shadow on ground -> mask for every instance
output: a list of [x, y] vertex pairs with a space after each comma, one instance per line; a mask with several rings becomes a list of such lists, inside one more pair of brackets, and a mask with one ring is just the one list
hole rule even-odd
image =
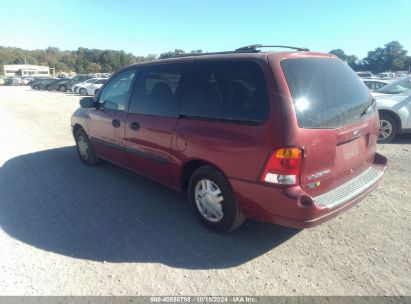
[[401, 134], [396, 136], [389, 144], [411, 144], [411, 134], [409, 133], [405, 133], [407, 134]]
[[0, 169], [0, 227], [11, 236], [21, 241], [41, 249], [72, 257], [97, 261], [120, 262], [144, 262], [161, 263], [174, 267], [193, 269], [226, 268], [239, 265], [257, 257], [281, 244], [296, 234], [298, 230], [267, 224], [249, 221], [240, 229], [228, 235], [223, 236], [210, 232], [202, 226], [194, 215], [184, 196], [121, 168], [105, 163], [96, 167], [85, 166], [78, 159], [74, 147], [64, 147], [20, 156], [7, 161]]

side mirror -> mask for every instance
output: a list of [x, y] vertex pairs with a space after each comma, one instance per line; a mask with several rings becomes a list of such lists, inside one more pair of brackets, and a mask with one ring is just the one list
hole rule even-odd
[[109, 100], [105, 100], [101, 106], [101, 108], [103, 108], [109, 110], [118, 110], [118, 104]]
[[80, 106], [83, 108], [91, 108], [95, 107], [95, 102], [93, 98], [94, 97], [85, 97], [80, 100]]

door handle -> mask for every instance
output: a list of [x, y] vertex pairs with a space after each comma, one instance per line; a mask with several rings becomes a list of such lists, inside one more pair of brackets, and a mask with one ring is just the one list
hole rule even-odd
[[113, 119], [112, 122], [112, 126], [116, 128], [120, 127], [121, 123], [119, 119]]
[[138, 122], [134, 121], [130, 123], [130, 128], [133, 130], [138, 131], [140, 128], [140, 124]]

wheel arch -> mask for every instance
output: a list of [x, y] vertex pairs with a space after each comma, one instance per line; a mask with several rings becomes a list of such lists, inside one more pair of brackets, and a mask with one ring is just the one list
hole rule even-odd
[[222, 170], [217, 166], [207, 161], [200, 159], [190, 159], [184, 163], [180, 170], [179, 177], [180, 186], [181, 192], [186, 193], [188, 190], [188, 185], [191, 177], [194, 172], [199, 168], [203, 166], [209, 166], [215, 169], [220, 172], [225, 176], [227, 177], [223, 170]]
[[75, 137], [77, 132], [81, 129], [87, 134], [85, 129], [81, 124], [77, 123], [73, 126], [73, 136]]

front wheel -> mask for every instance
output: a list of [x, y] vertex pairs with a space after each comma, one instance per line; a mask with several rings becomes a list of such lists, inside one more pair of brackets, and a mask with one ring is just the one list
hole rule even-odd
[[189, 199], [195, 211], [199, 218], [206, 227], [214, 231], [221, 233], [226, 233], [236, 229], [243, 223], [245, 219], [236, 201], [230, 184], [225, 176], [219, 171], [209, 166], [203, 166], [196, 170], [190, 178], [189, 187]]
[[61, 85], [59, 88], [59, 91], [62, 92], [66, 92], [67, 91], [67, 87], [65, 85]]
[[378, 139], [378, 143], [387, 143], [391, 141], [396, 135], [398, 131], [398, 129], [396, 121], [391, 115], [384, 114], [380, 114], [380, 130]]
[[79, 93], [83, 96], [89, 95], [88, 94], [88, 93], [86, 89], [85, 88], [81, 88], [79, 91]]
[[78, 154], [82, 162], [88, 165], [97, 165], [100, 161], [100, 159], [98, 158], [90, 144], [89, 139], [87, 135], [83, 129], [79, 129], [76, 133], [76, 137], [75, 135], [77, 150]]

